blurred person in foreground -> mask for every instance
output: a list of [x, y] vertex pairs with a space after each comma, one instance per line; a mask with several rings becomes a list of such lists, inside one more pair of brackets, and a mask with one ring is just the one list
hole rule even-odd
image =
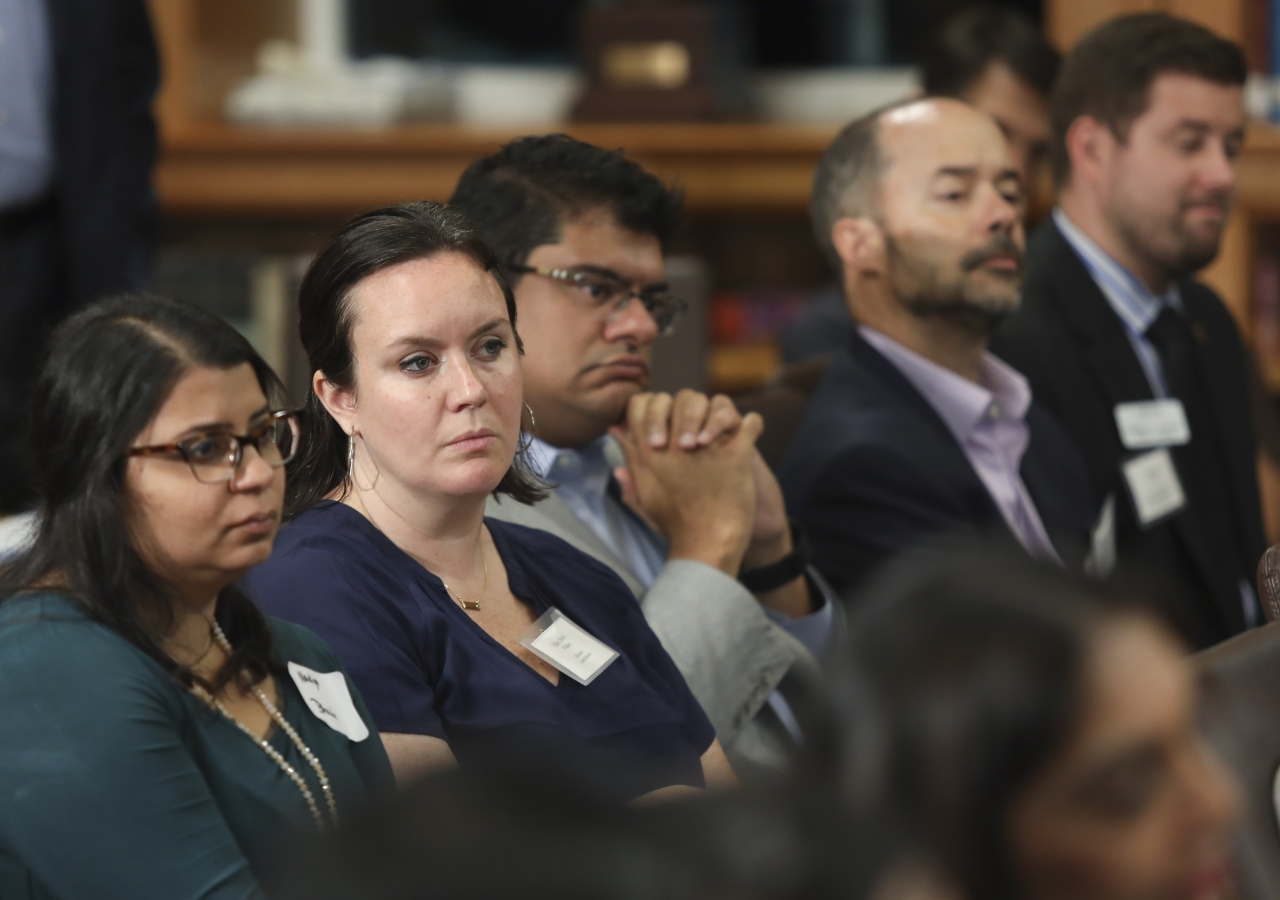
[[26, 509], [35, 499], [31, 460], [24, 453], [25, 415], [41, 349], [51, 328], [74, 309], [115, 291], [142, 289], [149, 276], [156, 224], [156, 203], [150, 180], [157, 153], [156, 125], [150, 108], [161, 76], [146, 0], [8, 0], [0, 6], [0, 305], [0, 514]]
[[469, 166], [449, 203], [473, 221], [494, 247], [512, 281], [527, 354], [523, 362], [531, 463], [553, 492], [530, 507], [495, 497], [488, 515], [553, 532], [612, 568], [635, 593], [645, 618], [672, 657], [712, 722], [734, 768], [745, 777], [781, 768], [798, 733], [784, 692], [816, 668], [813, 655], [824, 646], [835, 613], [787, 521], [777, 481], [754, 448], [744, 456], [726, 453], [724, 443], [744, 422], [728, 398], [683, 391], [674, 396], [646, 393], [653, 340], [676, 322], [680, 302], [668, 293], [664, 260], [679, 220], [680, 197], [619, 151], [608, 151], [559, 134], [522, 138]]
[[[993, 116], [1009, 143], [1011, 156], [1029, 199], [1029, 213], [1036, 215], [1036, 202], [1048, 180], [1047, 160], [1051, 137], [1049, 100], [1061, 59], [1038, 26], [1021, 12], [1009, 8], [980, 5], [967, 8], [946, 21], [934, 34], [920, 63], [924, 95], [957, 98]], [[854, 326], [838, 285], [816, 294], [803, 314], [779, 335], [784, 360], [791, 362], [829, 354], [844, 346]], [[1040, 215], [1046, 213], [1047, 202], [1038, 209]]]
[[1254, 586], [1256, 566], [1266, 547], [1261, 517], [1245, 352], [1234, 319], [1215, 293], [1191, 277], [1216, 256], [1236, 184], [1236, 164], [1245, 133], [1241, 91], [1247, 70], [1241, 48], [1186, 20], [1155, 13], [1115, 18], [1079, 40], [1067, 59], [1053, 98], [1054, 172], [1059, 188], [1059, 205], [1031, 242], [1023, 304], [993, 338], [993, 349], [1029, 378], [1036, 397], [1056, 415], [1083, 454], [1093, 489], [1114, 506], [1113, 538], [1120, 564], [1141, 565], [1163, 574], [1178, 588], [1159, 599], [1192, 648], [1207, 647], [1262, 621]]
[[534, 779], [509, 780], [473, 773], [441, 774], [405, 789], [393, 802], [351, 822], [337, 834], [311, 841], [284, 857], [272, 894], [278, 900], [510, 900], [895, 900], [961, 900], [961, 895], [904, 838], [890, 816], [849, 815], [831, 790], [822, 796], [791, 789], [751, 790], [641, 809], [605, 806], [569, 785]]
[[[887, 721], [888, 790], [898, 797], [903, 820], [971, 899], [1003, 900], [1221, 900], [1232, 896], [1231, 836], [1239, 808], [1238, 788], [1197, 731], [1197, 679], [1185, 646], [1153, 611], [1118, 594], [1105, 594], [1060, 572], [965, 541], [912, 551], [891, 564], [864, 592], [832, 684], [873, 698]], [[850, 728], [864, 729], [865, 707], [854, 708]]]
[[[486, 500], [496, 491], [519, 503], [537, 502], [545, 492], [524, 465], [522, 352], [516, 304], [494, 253], [457, 212], [435, 203], [416, 202], [375, 210], [351, 221], [315, 256], [299, 292], [299, 330], [314, 375], [303, 418], [306, 440], [289, 469], [286, 517], [274, 554], [245, 579], [251, 597], [267, 611], [310, 628], [330, 643], [364, 696], [400, 781], [439, 768], [497, 765], [574, 771], [612, 802], [738, 784], [710, 724], [617, 574], [553, 534], [485, 517]], [[750, 420], [711, 450], [714, 459], [748, 459], [760, 424]]]
[[[283, 467], [297, 446], [297, 422], [279, 403], [284, 390], [266, 364], [235, 329], [207, 312], [168, 300], [126, 295], [100, 302], [66, 320], [54, 334], [34, 391], [32, 439], [40, 478], [39, 528], [30, 547], [4, 567], [0, 587], [0, 895], [9, 900], [239, 900], [263, 897], [259, 885], [278, 845], [297, 830], [325, 830], [392, 785], [392, 769], [363, 704], [331, 650], [306, 629], [264, 617], [233, 583], [272, 551], [285, 491]], [[328, 717], [312, 709], [321, 683]]]
[[1034, 400], [1025, 377], [986, 351], [989, 335], [999, 321], [1018, 307], [1023, 265], [1022, 186], [1002, 134], [989, 115], [953, 99], [928, 99], [897, 104], [848, 125], [823, 155], [813, 182], [812, 214], [818, 239], [841, 266], [846, 299], [857, 328], [826, 370], [779, 470], [789, 509], [808, 532], [819, 571], [841, 590], [856, 584], [884, 559], [937, 533], [961, 530], [995, 533], [1016, 541], [1033, 557], [1078, 567], [1096, 513], [1084, 468], [1064, 432]]

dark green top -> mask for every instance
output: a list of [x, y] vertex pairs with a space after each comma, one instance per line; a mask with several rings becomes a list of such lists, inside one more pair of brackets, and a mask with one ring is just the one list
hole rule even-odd
[[[91, 621], [81, 606], [62, 594], [19, 595], [0, 604], [0, 898], [7, 900], [225, 900], [262, 897], [258, 882], [268, 870], [273, 849], [300, 829], [316, 827], [300, 791], [271, 758], [230, 721], [184, 689], [156, 663], [109, 628]], [[277, 678], [282, 713], [320, 760], [333, 787], [340, 817], [393, 785], [389, 762], [376, 732], [355, 743], [312, 714], [290, 677]], [[279, 657], [324, 673], [340, 669], [337, 658], [319, 638], [301, 626], [269, 619]], [[273, 726], [269, 741], [307, 781], [324, 815], [329, 815], [315, 773], [280, 728]], [[372, 728], [364, 703], [352, 685], [355, 707]]]

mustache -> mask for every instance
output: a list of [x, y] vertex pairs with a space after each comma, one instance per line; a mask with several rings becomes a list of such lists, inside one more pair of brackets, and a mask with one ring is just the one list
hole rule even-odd
[[966, 253], [960, 260], [961, 270], [967, 273], [972, 271], [979, 267], [990, 259], [997, 256], [1012, 256], [1016, 261], [1018, 275], [1023, 271], [1024, 253], [1009, 234], [998, 234], [982, 246]]
[[1181, 212], [1194, 207], [1207, 206], [1216, 206], [1225, 214], [1231, 205], [1232, 191], [1223, 191], [1185, 199], [1181, 202]]

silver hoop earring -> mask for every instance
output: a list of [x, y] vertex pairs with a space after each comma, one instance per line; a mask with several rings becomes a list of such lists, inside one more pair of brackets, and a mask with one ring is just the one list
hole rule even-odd
[[[362, 491], [373, 491], [380, 476], [380, 472], [374, 463], [375, 471], [375, 475], [373, 481], [367, 486], [358, 484], [357, 475], [354, 458], [354, 442], [359, 433], [353, 431], [350, 437], [348, 455], [348, 473], [349, 479], [352, 485]], [[373, 464], [373, 460], [370, 457], [370, 463]]]
[[530, 433], [531, 435], [536, 433], [536, 419], [530, 406], [525, 401], [524, 408], [528, 411], [530, 419]]

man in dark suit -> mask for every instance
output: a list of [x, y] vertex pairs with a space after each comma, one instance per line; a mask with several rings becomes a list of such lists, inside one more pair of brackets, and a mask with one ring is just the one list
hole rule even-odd
[[159, 80], [158, 58], [145, 0], [17, 0], [0, 5], [0, 512], [11, 511], [29, 499], [29, 488], [18, 452], [25, 403], [46, 333], [71, 310], [105, 294], [143, 286], [149, 269], [157, 210], [150, 180], [158, 146], [151, 105]]
[[830, 364], [780, 470], [789, 510], [807, 529], [819, 569], [840, 589], [856, 584], [881, 560], [936, 533], [971, 529], [1013, 538], [1035, 557], [1059, 563], [1078, 561], [1095, 512], [1085, 473], [1065, 434], [1033, 403], [1025, 378], [986, 351], [990, 330], [1018, 304], [1023, 259], [1022, 186], [1004, 137], [992, 117], [957, 100], [935, 99], [900, 104], [850, 124], [819, 161], [811, 210], [817, 237], [842, 271], [845, 296], [858, 331]]
[[1066, 61], [1053, 102], [1055, 175], [1060, 191], [1058, 208], [1032, 241], [1023, 305], [992, 341], [994, 350], [1029, 377], [1035, 392], [1076, 439], [1098, 496], [1113, 498], [1118, 559], [1159, 573], [1169, 584], [1165, 599], [1170, 616], [1194, 647], [1211, 645], [1260, 621], [1253, 574], [1264, 547], [1243, 350], [1233, 319], [1212, 291], [1190, 277], [1215, 257], [1235, 182], [1234, 164], [1243, 139], [1242, 87], [1247, 69], [1240, 48], [1200, 27], [1161, 13], [1114, 19], [1081, 40]]

